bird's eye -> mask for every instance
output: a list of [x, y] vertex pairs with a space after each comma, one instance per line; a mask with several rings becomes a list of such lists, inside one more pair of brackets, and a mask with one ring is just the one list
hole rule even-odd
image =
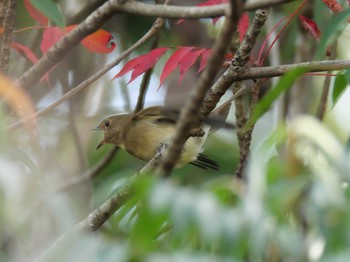
[[110, 121], [108, 120], [106, 120], [104, 124], [106, 125], [104, 126], [108, 128], [110, 125]]

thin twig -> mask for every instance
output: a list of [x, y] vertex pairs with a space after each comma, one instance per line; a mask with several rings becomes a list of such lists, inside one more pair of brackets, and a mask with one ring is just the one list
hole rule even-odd
[[[269, 10], [268, 8], [264, 9], [260, 9], [256, 10], [254, 18], [251, 25], [246, 34], [239, 49], [237, 51], [232, 61], [231, 67], [235, 68], [235, 73], [239, 74], [244, 71], [249, 61], [250, 54], [254, 47], [256, 42], [257, 38], [261, 31], [263, 26], [268, 18]], [[237, 135], [239, 143], [240, 149], [240, 162], [237, 167], [235, 174], [238, 178], [243, 178], [243, 170], [246, 159], [249, 151], [250, 139], [243, 130], [244, 125], [246, 124], [247, 118], [247, 113], [244, 104], [244, 100], [242, 95], [235, 100], [236, 115]], [[237, 93], [242, 86], [239, 82], [235, 82], [233, 86], [233, 92]], [[249, 141], [245, 141], [248, 137]]]
[[[141, 84], [138, 98], [134, 111], [135, 113], [138, 112], [143, 109], [145, 100], [145, 98], [148, 88], [152, 73], [153, 73], [154, 67], [154, 66], [145, 72]], [[159, 34], [157, 34], [152, 44], [151, 49], [151, 50], [155, 49], [158, 45], [159, 41]]]
[[[324, 117], [327, 107], [327, 103], [329, 92], [332, 74], [332, 71], [328, 71], [326, 76], [324, 80], [322, 91], [321, 95], [320, 100], [316, 114], [316, 117], [320, 120], [322, 121]], [[333, 44], [331, 48], [331, 57], [330, 55], [329, 59], [335, 59], [336, 55], [336, 44]]]
[[[328, 75], [327, 75], [324, 80], [322, 91], [319, 104], [317, 109], [316, 118], [322, 121], [324, 117], [327, 106], [327, 103], [330, 86], [332, 76]], [[332, 72], [333, 71], [328, 71], [327, 74], [331, 74]]]
[[[244, 131], [243, 136], [242, 143], [240, 149], [240, 153], [239, 160], [238, 164], [236, 168], [235, 176], [239, 178], [245, 178], [244, 174], [243, 172], [248, 158], [250, 154], [250, 146], [252, 137], [252, 133], [255, 126], [256, 125], [251, 125], [248, 129]], [[251, 102], [249, 110], [249, 116], [251, 116], [256, 105], [258, 101], [261, 85], [267, 80], [265, 79], [259, 79], [255, 81], [255, 82], [251, 92]]]
[[[81, 171], [85, 170], [87, 166], [82, 147], [79, 134], [77, 129], [75, 116], [74, 109], [72, 103], [68, 99], [68, 108], [69, 112], [68, 113], [68, 117], [72, 139], [74, 144], [74, 148], [76, 149], [79, 166], [80, 171]], [[63, 75], [59, 80], [64, 91], [66, 91], [70, 90], [68, 78], [68, 75]]]
[[176, 126], [176, 132], [167, 149], [158, 169], [158, 175], [165, 177], [169, 176], [175, 164], [179, 160], [183, 145], [190, 135], [190, 131], [193, 126], [199, 122], [195, 123], [194, 119], [198, 119], [198, 115], [205, 96], [224, 60], [228, 48], [230, 44], [230, 39], [237, 25], [242, 9], [242, 2], [231, 0], [230, 11], [227, 15], [224, 26], [212, 50], [212, 54], [204, 71], [198, 80], [196, 88], [192, 91], [190, 96], [181, 112], [179, 119]]

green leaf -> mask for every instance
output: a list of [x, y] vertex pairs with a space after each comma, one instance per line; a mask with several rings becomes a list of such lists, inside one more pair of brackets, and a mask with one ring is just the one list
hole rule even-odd
[[260, 101], [256, 106], [251, 117], [250, 118], [247, 124], [247, 128], [249, 129], [261, 116], [267, 112], [274, 101], [284, 92], [289, 89], [298, 77], [308, 71], [304, 68], [297, 68], [290, 71], [283, 76], [274, 88], [271, 89]]
[[64, 27], [65, 25], [64, 18], [61, 12], [58, 8], [56, 4], [51, 0], [30, 0], [30, 1], [35, 8], [36, 8], [46, 16], [52, 20], [56, 25], [60, 27]]
[[346, 76], [343, 74], [341, 74], [336, 77], [334, 85], [332, 94], [332, 98], [333, 106], [334, 106], [346, 88], [348, 83]]
[[349, 17], [350, 13], [350, 9], [345, 9], [347, 10], [338, 13], [334, 15], [328, 24], [321, 36], [321, 39], [316, 52], [316, 59], [322, 59], [325, 55], [327, 46], [328, 46], [335, 41], [335, 39], [339, 36], [346, 26], [347, 24], [347, 20]]

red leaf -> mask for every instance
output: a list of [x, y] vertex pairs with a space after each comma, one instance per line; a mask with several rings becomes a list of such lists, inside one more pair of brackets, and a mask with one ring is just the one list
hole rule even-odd
[[117, 75], [115, 75], [113, 79], [114, 79], [123, 75], [127, 73], [132, 70], [134, 70], [128, 83], [132, 82], [134, 79], [152, 67], [168, 49], [169, 48], [156, 48], [151, 51], [147, 54], [142, 55], [131, 60], [127, 63]]
[[57, 27], [49, 27], [44, 30], [44, 31], [42, 39], [40, 46], [40, 48], [43, 54], [45, 54], [50, 47], [52, 46], [64, 36], [67, 32], [67, 30]]
[[211, 54], [212, 50], [210, 49], [205, 49], [203, 53], [201, 55], [201, 59], [198, 71], [196, 72], [198, 73], [202, 71], [205, 67], [207, 63], [207, 61], [209, 57]]
[[178, 85], [180, 85], [183, 78], [185, 74], [189, 69], [192, 65], [193, 66], [196, 61], [205, 50], [206, 49], [198, 49], [200, 50], [195, 50], [191, 52], [190, 52], [180, 61], [179, 66], [180, 72], [180, 76], [178, 80]]
[[17, 51], [22, 55], [32, 62], [33, 64], [37, 62], [38, 60], [38, 59], [34, 53], [33, 54], [32, 50], [27, 47], [16, 42], [12, 42], [11, 45], [11, 47]]
[[330, 9], [335, 13], [341, 12], [343, 9], [341, 5], [335, 0], [323, 0], [323, 1], [328, 7]]
[[300, 15], [302, 16], [299, 16], [301, 23], [304, 28], [312, 37], [318, 41], [319, 41], [321, 36], [321, 32], [317, 25], [313, 20], [308, 18], [309, 17], [304, 16]]
[[[12, 42], [11, 45], [12, 48], [14, 49], [29, 60], [34, 64], [38, 61], [38, 59], [36, 55], [35, 55], [31, 49], [23, 45], [16, 42]], [[44, 75], [41, 80], [46, 79], [44, 80], [48, 82], [49, 86], [50, 85], [49, 76], [48, 78], [48, 73]]]
[[[111, 52], [115, 49], [116, 45], [113, 37], [110, 33], [105, 30], [101, 29], [100, 29], [95, 32], [91, 34], [84, 38], [81, 42], [88, 50], [95, 53], [106, 54]], [[73, 25], [66, 27], [67, 31], [72, 31], [78, 25]]]
[[247, 13], [248, 12], [244, 12], [241, 16], [238, 23], [238, 29], [240, 41], [241, 43], [247, 30], [249, 26], [250, 22], [249, 17]]
[[316, 23], [312, 20], [304, 16], [300, 15], [299, 18], [301, 23], [304, 28], [312, 37], [318, 41], [320, 40], [321, 32], [318, 27]]
[[165, 63], [160, 79], [160, 83], [158, 89], [164, 83], [165, 79], [169, 76], [171, 72], [173, 72], [180, 62], [184, 57], [186, 55], [193, 49], [195, 48], [193, 47], [179, 47], [170, 57], [166, 63]]
[[44, 26], [48, 24], [49, 20], [48, 18], [39, 11], [31, 4], [29, 0], [24, 0], [24, 4], [28, 12], [32, 18], [38, 22], [39, 22], [40, 25], [44, 25]]

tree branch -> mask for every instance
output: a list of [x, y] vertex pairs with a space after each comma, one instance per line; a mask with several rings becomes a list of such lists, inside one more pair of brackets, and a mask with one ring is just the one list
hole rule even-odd
[[242, 9], [242, 2], [239, 0], [238, 1], [232, 0], [229, 13], [226, 17], [224, 26], [217, 41], [216, 41], [206, 67], [199, 79], [196, 88], [193, 89], [188, 100], [180, 114], [179, 120], [176, 126], [176, 132], [167, 149], [158, 169], [158, 174], [165, 177], [169, 176], [172, 169], [179, 158], [184, 144], [190, 135], [190, 130], [195, 124], [193, 120], [198, 118], [199, 111], [206, 94], [212, 83], [224, 60], [228, 48], [230, 44], [230, 39], [237, 25]]
[[[267, 18], [268, 18], [269, 10], [268, 8], [264, 9], [260, 9], [256, 10], [255, 15], [253, 21], [244, 38], [241, 45], [237, 51], [232, 61], [231, 67], [235, 68], [235, 74], [239, 74], [245, 70], [247, 65], [249, 61], [250, 54], [254, 47], [257, 39]], [[246, 136], [246, 132], [243, 131], [243, 128], [246, 123], [247, 119], [247, 113], [244, 106], [244, 101], [243, 96], [239, 96], [235, 101], [235, 105], [236, 109], [235, 113], [236, 117], [237, 133], [237, 137], [239, 142], [240, 150], [240, 161], [236, 169], [235, 175], [239, 178], [243, 178], [243, 170], [249, 151], [250, 140], [249, 142], [245, 141], [251, 136]], [[233, 93], [237, 93], [242, 87], [238, 82], [234, 82], [233, 89]]]
[[[229, 11], [229, 4], [224, 4], [209, 6], [175, 6], [167, 5], [169, 6], [160, 5], [146, 4], [141, 2], [135, 1], [128, 1], [123, 5], [119, 5], [115, 6], [115, 11], [122, 11], [128, 13], [146, 16], [154, 16], [166, 18], [179, 18], [190, 19], [207, 18], [223, 16], [228, 9]], [[260, 1], [255, 1], [252, 3], [248, 3], [243, 6], [243, 11], [250, 11], [266, 7], [270, 7], [276, 5], [278, 5], [292, 1], [290, 0], [262, 0]]]

